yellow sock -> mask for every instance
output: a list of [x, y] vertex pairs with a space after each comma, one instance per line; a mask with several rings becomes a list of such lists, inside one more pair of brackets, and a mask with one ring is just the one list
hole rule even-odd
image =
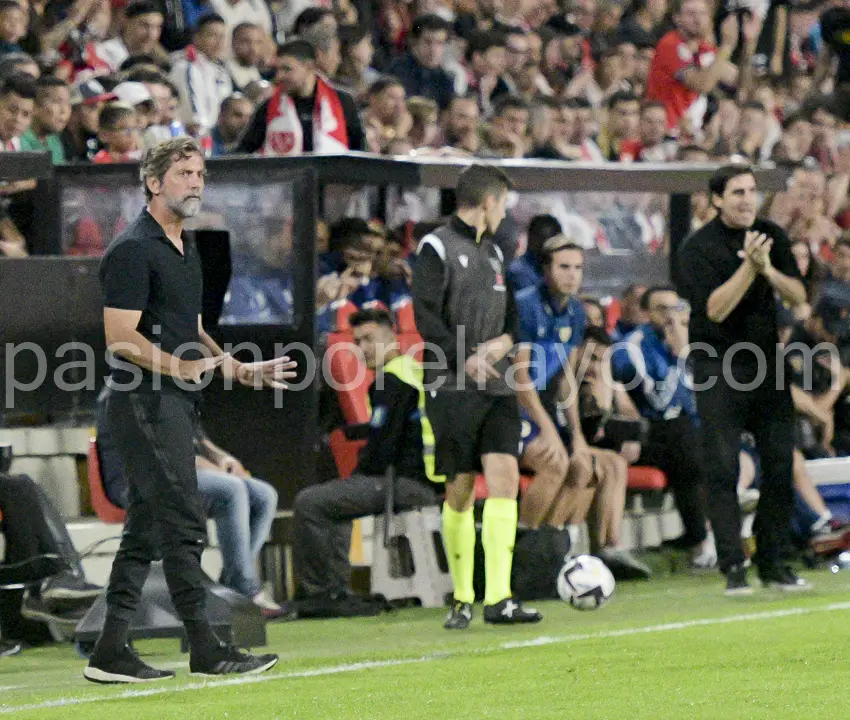
[[517, 503], [514, 499], [500, 498], [489, 498], [485, 501], [483, 513], [482, 539], [485, 556], [486, 583], [484, 605], [494, 605], [511, 596], [511, 570], [517, 523]]
[[454, 599], [460, 602], [473, 603], [475, 599], [473, 587], [474, 557], [476, 538], [473, 511], [470, 507], [469, 511], [457, 512], [444, 503], [442, 514], [442, 529], [443, 539], [450, 571], [454, 586]]

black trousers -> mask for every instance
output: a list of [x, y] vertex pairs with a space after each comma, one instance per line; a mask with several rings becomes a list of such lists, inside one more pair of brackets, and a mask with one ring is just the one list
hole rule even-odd
[[[344, 592], [349, 584], [351, 570], [349, 560], [352, 520], [365, 516], [381, 514], [385, 511], [386, 479], [382, 477], [355, 474], [347, 479], [335, 480], [306, 488], [297, 494], [294, 505], [294, 564], [299, 583], [299, 594], [306, 597]], [[394, 494], [396, 510], [407, 510], [438, 504], [436, 491], [423, 482], [398, 476], [395, 480]]]
[[685, 529], [683, 542], [689, 546], [694, 546], [704, 541], [707, 535], [703, 493], [703, 463], [697, 428], [690, 417], [684, 415], [674, 419], [654, 421], [650, 423], [648, 435], [637, 464], [657, 467], [666, 474]]
[[[83, 578], [80, 558], [74, 547], [62, 516], [40, 487], [30, 477], [0, 474], [0, 506], [3, 512], [3, 529], [6, 541], [6, 565], [0, 565], [0, 585], [37, 582], [64, 570]], [[55, 557], [46, 558], [47, 554]]]
[[119, 550], [113, 563], [107, 594], [108, 617], [127, 622], [132, 620], [152, 561], [161, 559], [174, 606], [186, 624], [203, 619], [205, 577], [200, 565], [206, 537], [205, 513], [197, 485], [194, 444], [198, 420], [194, 398], [165, 392], [133, 393], [109, 391], [102, 409], [113, 443], [123, 462], [129, 486], [127, 516]]
[[[789, 385], [777, 390], [776, 373], [769, 372], [761, 382], [757, 384], [757, 367], [749, 365], [733, 365], [727, 369], [725, 378], [719, 362], [705, 361], [695, 365], [694, 379], [698, 387], [715, 379], [712, 386], [696, 392], [704, 459], [709, 514], [716, 540], [720, 570], [725, 572], [730, 566], [743, 563], [745, 559], [740, 539], [741, 517], [737, 494], [741, 433], [747, 430], [753, 434], [760, 457], [763, 478], [755, 525], [758, 565], [765, 567], [779, 561], [790, 526], [794, 500], [793, 486], [794, 414]], [[740, 387], [748, 384], [755, 385], [749, 388]]]

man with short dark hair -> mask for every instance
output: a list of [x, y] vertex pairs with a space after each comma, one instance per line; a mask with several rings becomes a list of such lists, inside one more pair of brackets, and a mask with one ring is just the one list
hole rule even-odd
[[348, 150], [362, 151], [365, 146], [365, 135], [354, 99], [347, 93], [334, 87], [317, 73], [315, 48], [303, 39], [293, 39], [279, 46], [277, 52], [278, 68], [273, 95], [257, 107], [253, 118], [237, 148], [239, 153], [258, 153], [270, 156], [287, 156], [305, 153], [324, 154], [343, 153]]
[[388, 73], [400, 79], [409, 97], [418, 96], [430, 98], [436, 102], [441, 110], [447, 109], [454, 94], [454, 82], [451, 76], [442, 66], [449, 30], [449, 24], [437, 15], [427, 14], [414, 19], [410, 32], [410, 43], [409, 50], [394, 61], [388, 69]]
[[542, 214], [532, 217], [528, 227], [526, 249], [524, 254], [513, 261], [510, 266], [508, 273], [512, 286], [517, 293], [527, 287], [540, 284], [543, 279], [543, 252], [544, 244], [551, 238], [561, 234], [563, 230], [558, 219], [551, 215]]
[[675, 143], [666, 143], [666, 111], [662, 103], [655, 101], [645, 101], [641, 107], [637, 138], [621, 140], [619, 160], [623, 162], [667, 162], [673, 159], [675, 154]]
[[712, 567], [717, 560], [711, 539], [707, 537], [705, 515], [701, 498], [703, 470], [697, 432], [696, 404], [690, 378], [681, 359], [688, 344], [688, 309], [673, 287], [660, 285], [647, 288], [640, 299], [640, 307], [648, 319], [621, 340], [611, 359], [614, 380], [625, 385], [636, 408], [649, 425], [648, 435], [637, 464], [661, 468], [667, 476], [684, 526], [684, 533], [674, 544], [690, 552], [692, 565], [700, 569]]
[[295, 364], [284, 358], [244, 364], [227, 355], [204, 330], [201, 319], [202, 275], [198, 249], [183, 233], [183, 222], [199, 212], [205, 174], [203, 154], [196, 140], [183, 138], [165, 142], [147, 152], [140, 171], [148, 205], [134, 222], [110, 245], [101, 265], [105, 333], [111, 368], [103, 411], [104, 419], [129, 483], [127, 515], [120, 546], [112, 566], [104, 625], [84, 674], [89, 681], [100, 683], [139, 683], [174, 678], [174, 673], [149, 667], [128, 645], [130, 624], [136, 612], [152, 561], [161, 557], [173, 604], [184, 624], [190, 648], [190, 672], [202, 675], [262, 673], [276, 664], [278, 655], [249, 656], [218, 640], [205, 614], [205, 577], [200, 563], [207, 529], [194, 465], [198, 399], [207, 373], [219, 366], [225, 376], [248, 386], [285, 389]]
[[179, 90], [181, 119], [191, 134], [202, 137], [208, 134], [216, 124], [221, 104], [233, 91], [231, 78], [223, 64], [226, 26], [223, 18], [216, 14], [207, 14], [201, 18], [194, 34], [194, 42], [176, 57], [171, 74], [171, 80]]
[[381, 148], [394, 139], [407, 137], [412, 125], [412, 118], [406, 107], [406, 99], [403, 84], [395, 77], [381, 77], [373, 83], [368, 92], [368, 106], [364, 113], [364, 124], [374, 130], [379, 139]]
[[446, 112], [443, 124], [443, 134], [442, 141], [444, 145], [472, 154], [476, 154], [480, 151], [481, 142], [479, 131], [479, 122], [480, 112], [476, 99], [473, 95], [453, 96]]
[[261, 27], [251, 23], [243, 22], [236, 26], [232, 32], [231, 46], [232, 56], [224, 63], [229, 72], [235, 89], [241, 92], [248, 84], [262, 79], [258, 65], [260, 61], [263, 48], [264, 35]]
[[506, 282], [503, 252], [491, 240], [505, 216], [509, 179], [495, 166], [472, 165], [461, 174], [455, 191], [457, 210], [448, 223], [421, 239], [413, 282], [414, 309], [417, 327], [426, 343], [426, 410], [434, 431], [436, 472], [447, 477], [446, 500], [443, 509], [443, 536], [454, 585], [454, 604], [444, 627], [458, 630], [467, 629], [472, 618], [475, 529], [473, 512], [475, 474], [483, 470], [489, 494], [485, 503], [482, 527], [486, 578], [484, 621], [495, 624], [538, 622], [542, 616], [511, 599], [511, 564], [517, 523], [518, 461], [520, 421], [516, 394], [506, 379], [510, 352], [518, 331], [513, 293]]
[[400, 511], [437, 504], [437, 490], [444, 479], [434, 474], [433, 433], [424, 412], [423, 366], [411, 356], [400, 352], [389, 312], [373, 309], [356, 311], [349, 319], [356, 345], [367, 368], [377, 374], [369, 389], [370, 423], [363, 431], [368, 442], [360, 452], [357, 466], [349, 478], [312, 486], [299, 492], [294, 502], [295, 566], [299, 582], [298, 613], [327, 616], [375, 615], [381, 610], [378, 604], [352, 595], [348, 589], [350, 577], [349, 551], [352, 519], [379, 514], [385, 510], [388, 472], [392, 468], [394, 507]]
[[20, 138], [28, 129], [32, 119], [37, 91], [35, 81], [30, 75], [18, 72], [3, 80], [0, 86], [0, 151], [16, 151], [21, 149]]
[[236, 147], [243, 132], [250, 122], [254, 107], [253, 103], [245, 96], [237, 92], [225, 99], [222, 103], [217, 124], [213, 129], [211, 134], [212, 144], [212, 157], [219, 157], [232, 152]]
[[52, 76], [43, 76], [36, 83], [35, 113], [30, 127], [21, 137], [21, 149], [27, 151], [50, 152], [53, 164], [61, 164], [65, 162], [64, 148], [60, 135], [64, 130], [71, 114], [69, 90], [67, 82]]
[[503, 76], [506, 68], [506, 35], [495, 30], [473, 32], [468, 41], [465, 56], [469, 77], [469, 90], [477, 94], [480, 108], [485, 115], [489, 113], [495, 98], [509, 93], [509, 88]]
[[625, 141], [634, 140], [637, 135], [640, 116], [640, 102], [634, 94], [628, 91], [617, 91], [608, 99], [608, 113], [607, 124], [597, 139], [597, 143], [605, 158], [611, 161], [619, 161], [622, 145]]
[[496, 157], [515, 158], [524, 158], [530, 148], [529, 124], [530, 118], [530, 109], [527, 103], [517, 96], [506, 95], [500, 98], [496, 103], [493, 117], [489, 132], [488, 143], [491, 154]]
[[778, 349], [776, 296], [793, 307], [806, 302], [805, 290], [785, 232], [770, 221], [756, 219], [757, 185], [752, 169], [743, 164], [719, 168], [708, 185], [717, 216], [689, 237], [678, 251], [680, 293], [692, 304], [689, 336], [691, 344], [702, 343], [703, 350], [691, 350], [704, 465], [711, 470], [706, 474], [709, 515], [716, 540], [719, 566], [727, 579], [727, 595], [751, 594], [740, 537], [741, 517], [736, 491], [741, 433], [748, 429], [755, 437], [764, 475], [755, 528], [758, 551], [755, 560], [762, 583], [791, 591], [811, 587], [782, 562], [782, 551], [793, 508], [794, 410], [785, 372], [785, 359]]
[[99, 75], [115, 73], [129, 56], [142, 54], [160, 55], [159, 42], [163, 31], [164, 15], [158, 5], [148, 0], [136, 0], [128, 5], [124, 12], [124, 23], [119, 36], [102, 42], [90, 44], [84, 51], [84, 60], [89, 68]]

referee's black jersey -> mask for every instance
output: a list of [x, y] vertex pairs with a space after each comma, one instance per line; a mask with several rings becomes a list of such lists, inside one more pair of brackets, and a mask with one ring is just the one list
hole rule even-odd
[[[691, 344], [704, 343], [714, 348], [719, 358], [737, 343], [750, 343], [755, 345], [769, 358], [775, 357], [778, 335], [776, 319], [778, 307], [773, 288], [761, 274], [757, 277], [738, 305], [722, 323], [716, 323], [709, 319], [707, 312], [708, 301], [711, 294], [733, 276], [743, 262], [737, 253], [743, 250], [747, 230], [729, 228], [717, 217], [687, 238], [678, 251], [679, 294], [691, 303], [689, 340]], [[790, 241], [781, 227], [769, 221], [757, 219], [750, 230], [765, 234], [774, 241], [770, 254], [771, 264], [780, 272], [792, 278], [801, 279], [791, 251]], [[734, 357], [739, 361], [755, 360], [752, 352], [740, 352]], [[701, 351], [694, 355], [697, 359], [706, 357]]]
[[[417, 251], [418, 256], [412, 286], [416, 325], [425, 342], [440, 348], [445, 358], [443, 370], [435, 367], [443, 360], [426, 348], [424, 368], [426, 387], [442, 377], [444, 390], [457, 389], [459, 377], [464, 378], [463, 364], [481, 344], [507, 333], [515, 340], [518, 332], [518, 322], [513, 292], [508, 285], [502, 252], [487, 235], [477, 242], [477, 231], [454, 215], [448, 223], [423, 238]], [[487, 382], [485, 392], [490, 395], [509, 395], [514, 393], [503, 378]], [[504, 375], [509, 365], [509, 358], [504, 358], [495, 367]], [[467, 377], [464, 381], [466, 389], [478, 389]]]
[[[110, 308], [142, 311], [137, 330], [147, 339], [169, 354], [178, 354], [181, 360], [190, 360], [202, 358], [198, 318], [202, 310], [202, 268], [195, 243], [183, 234], [183, 255], [166, 236], [162, 227], [146, 210], [109, 245], [100, 266], [100, 276], [104, 306]], [[156, 377], [148, 370], [132, 366], [123, 358], [111, 358], [111, 388], [151, 392], [160, 387], [167, 391], [182, 390], [169, 376]]]

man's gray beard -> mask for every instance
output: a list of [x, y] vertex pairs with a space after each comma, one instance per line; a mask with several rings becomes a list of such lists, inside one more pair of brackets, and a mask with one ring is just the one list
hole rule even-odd
[[201, 200], [196, 198], [188, 198], [181, 201], [176, 201], [169, 203], [168, 207], [173, 213], [182, 219], [186, 219], [196, 216], [200, 210], [201, 204]]

